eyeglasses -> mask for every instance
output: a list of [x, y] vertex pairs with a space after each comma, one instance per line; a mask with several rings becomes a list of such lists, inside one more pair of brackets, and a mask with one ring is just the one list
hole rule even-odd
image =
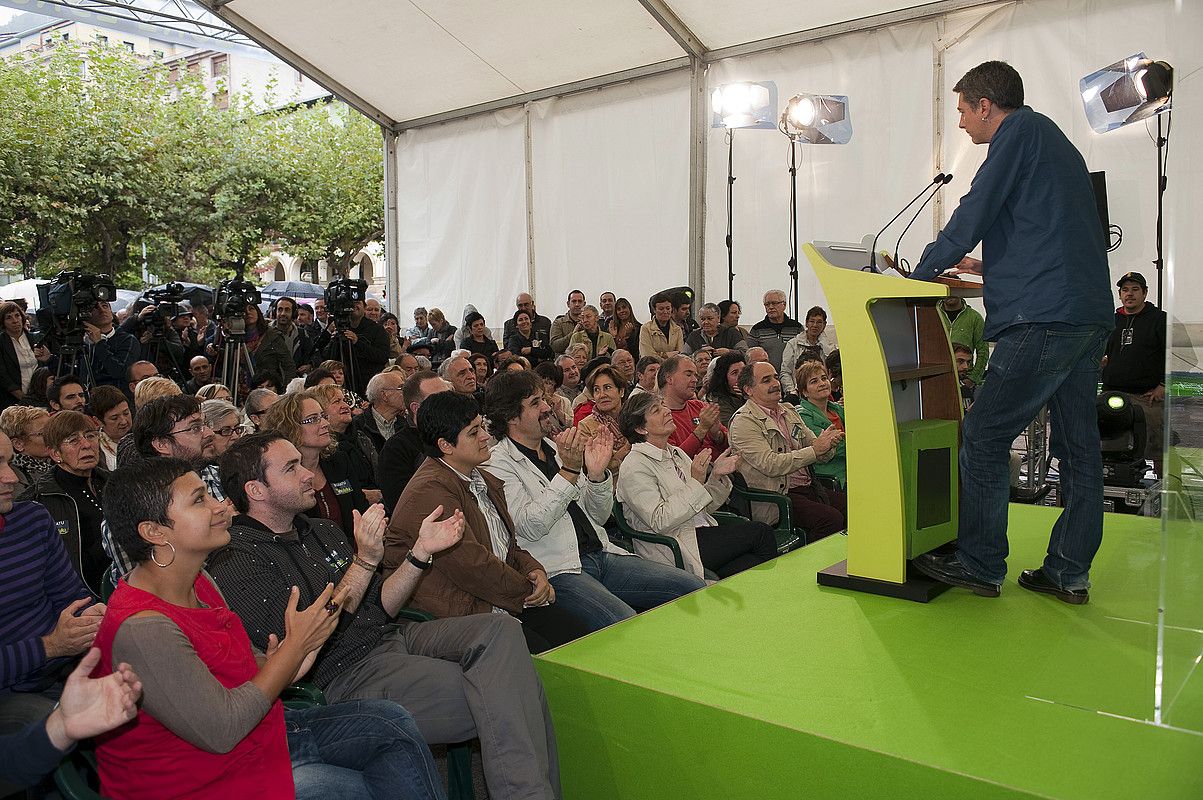
[[243, 436], [243, 431], [241, 426], [236, 425], [232, 426], [225, 426], [221, 428], [214, 429], [214, 433], [220, 437], [225, 438], [233, 436], [237, 438]]
[[307, 426], [317, 424], [321, 420], [329, 420], [329, 415], [325, 412], [321, 412], [321, 413], [308, 416], [300, 420], [300, 425]]
[[183, 429], [175, 431], [171, 431], [169, 435], [174, 436], [182, 434], [199, 435], [208, 425], [202, 422], [197, 422]]
[[74, 434], [62, 440], [62, 444], [74, 447], [80, 446], [83, 442], [94, 443], [98, 442], [99, 438], [99, 431], [88, 431]]
[[765, 301], [764, 304], [765, 308], [770, 307], [785, 306], [786, 302], [783, 300], [781, 301]]

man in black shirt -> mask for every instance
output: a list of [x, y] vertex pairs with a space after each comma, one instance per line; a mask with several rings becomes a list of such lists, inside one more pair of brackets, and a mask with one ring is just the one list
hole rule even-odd
[[1145, 411], [1148, 434], [1146, 456], [1154, 461], [1159, 475], [1162, 456], [1162, 430], [1165, 393], [1165, 361], [1167, 341], [1167, 314], [1147, 300], [1147, 281], [1140, 272], [1128, 272], [1116, 283], [1121, 304], [1116, 310], [1115, 327], [1106, 346], [1101, 379], [1104, 391], [1121, 391]]
[[353, 366], [354, 383], [348, 387], [361, 396], [365, 396], [368, 380], [384, 368], [390, 357], [388, 335], [379, 324], [366, 317], [366, 307], [364, 301], [355, 301], [349, 319], [349, 326], [340, 333], [331, 333], [326, 350], [327, 359], [343, 360], [339, 338], [343, 338], [350, 343], [350, 351], [353, 362], [344, 365], [350, 372]]
[[331, 581], [345, 597], [339, 626], [319, 654], [308, 677], [333, 701], [381, 697], [401, 704], [412, 714], [428, 743], [452, 743], [479, 737], [490, 798], [560, 797], [554, 735], [540, 683], [526, 649], [519, 623], [506, 615], [482, 614], [417, 623], [392, 624], [435, 556], [459, 542], [465, 522], [460, 512], [439, 523], [441, 506], [423, 521], [416, 543], [400, 568], [384, 580], [376, 569], [384, 554], [383, 533], [388, 520], [377, 504], [356, 521], [353, 547], [336, 524], [303, 515], [314, 503], [311, 474], [301, 466], [299, 451], [280, 435], [268, 433], [249, 436], [234, 444], [221, 458], [221, 478], [239, 515], [232, 524], [230, 544], [213, 554], [207, 567], [256, 646], [266, 648], [268, 634], [284, 629], [285, 603], [266, 602], [264, 598], [288, 598], [292, 585], [300, 588], [300, 605], [310, 605]]
[[484, 406], [491, 432], [500, 439], [484, 469], [504, 481], [507, 504], [523, 547], [545, 567], [556, 594], [557, 603], [593, 631], [635, 615], [635, 610], [651, 608], [705, 586], [704, 581], [681, 569], [645, 560], [610, 543], [603, 526], [613, 507], [613, 483], [607, 465], [613, 453], [613, 435], [604, 425], [592, 440], [573, 428], [563, 432], [552, 441], [544, 437], [552, 414], [543, 397], [541, 378], [529, 372], [506, 372], [495, 377], [486, 388]]
[[386, 509], [395, 509], [402, 492], [425, 457], [424, 447], [416, 428], [417, 409], [429, 395], [451, 390], [451, 385], [432, 371], [421, 371], [408, 378], [402, 386], [402, 395], [406, 410], [405, 416], [398, 419], [396, 432], [387, 440], [381, 450], [378, 465], [377, 483], [383, 495], [382, 501]]

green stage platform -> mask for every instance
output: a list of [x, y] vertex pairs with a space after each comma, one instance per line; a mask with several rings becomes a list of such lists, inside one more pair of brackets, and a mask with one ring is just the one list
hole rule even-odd
[[[953, 589], [926, 605], [817, 586], [815, 572], [845, 557], [845, 538], [836, 536], [547, 654], [538, 660], [557, 727], [567, 800], [713, 798], [1080, 798], [1087, 800], [1203, 797], [1203, 718], [1175, 728], [1152, 724], [1161, 530], [1156, 519], [1108, 514], [1104, 543], [1091, 575], [1095, 585], [1089, 606], [1074, 607], [1022, 590], [1013, 582], [1020, 569], [1039, 565], [1056, 509], [1011, 507], [1011, 576], [997, 600]], [[1182, 686], [1179, 708], [1203, 709], [1200, 680]]]

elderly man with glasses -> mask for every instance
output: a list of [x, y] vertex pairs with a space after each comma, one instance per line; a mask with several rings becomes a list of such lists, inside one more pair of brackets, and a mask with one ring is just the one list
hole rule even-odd
[[762, 347], [768, 355], [769, 361], [779, 373], [786, 344], [792, 339], [804, 331], [804, 325], [786, 315], [786, 296], [785, 291], [774, 289], [765, 293], [763, 300], [766, 315], [764, 319], [753, 326], [746, 338], [748, 347]]

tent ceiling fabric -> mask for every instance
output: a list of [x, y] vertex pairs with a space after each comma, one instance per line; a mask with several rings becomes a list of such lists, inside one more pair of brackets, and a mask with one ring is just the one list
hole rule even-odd
[[[393, 122], [407, 121], [680, 58], [687, 53], [637, 0], [508, 0], [504, 3], [469, 0], [232, 0], [218, 9], [245, 19], [337, 84], [350, 90]], [[711, 50], [935, 3], [900, 0], [845, 0], [841, 3], [813, 0], [660, 0]]]

